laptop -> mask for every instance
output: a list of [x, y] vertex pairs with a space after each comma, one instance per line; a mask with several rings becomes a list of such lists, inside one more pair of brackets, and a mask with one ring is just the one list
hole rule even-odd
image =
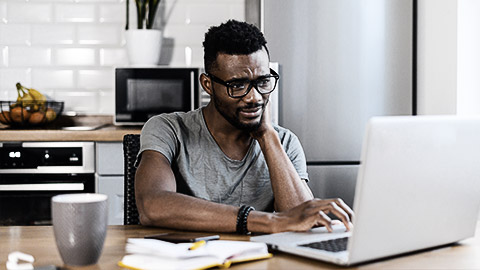
[[343, 225], [335, 225], [333, 233], [328, 233], [324, 227], [314, 228], [307, 232], [288, 232], [250, 237], [250, 241], [267, 243], [272, 249], [341, 265], [350, 265], [457, 242], [474, 235], [480, 207], [480, 117], [440, 116], [386, 116], [370, 118], [362, 146], [361, 163], [358, 174], [353, 209], [355, 213], [354, 228], [348, 233]]

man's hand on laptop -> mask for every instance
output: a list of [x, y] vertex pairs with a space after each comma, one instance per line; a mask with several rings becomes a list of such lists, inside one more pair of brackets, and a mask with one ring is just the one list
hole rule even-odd
[[333, 232], [332, 225], [338, 224], [338, 221], [332, 219], [327, 215], [331, 213], [337, 217], [345, 226], [348, 232], [353, 228], [352, 220], [354, 215], [353, 210], [340, 199], [315, 199], [307, 201], [289, 210], [275, 213], [275, 217], [277, 226], [276, 231], [306, 231], [317, 226], [325, 226], [329, 232]]

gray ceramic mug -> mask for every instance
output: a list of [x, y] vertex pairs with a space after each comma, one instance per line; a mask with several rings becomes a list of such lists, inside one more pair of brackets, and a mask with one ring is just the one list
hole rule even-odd
[[91, 265], [97, 263], [102, 251], [106, 233], [108, 216], [107, 203], [107, 195], [90, 193], [83, 193], [81, 194], [66, 194], [54, 196], [51, 201], [52, 211], [52, 219], [55, 238], [58, 249], [63, 261], [66, 265], [79, 266]]

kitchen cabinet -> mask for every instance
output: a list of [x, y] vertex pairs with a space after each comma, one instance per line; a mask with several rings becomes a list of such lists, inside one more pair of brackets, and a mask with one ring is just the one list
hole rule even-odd
[[106, 194], [108, 197], [108, 225], [123, 225], [124, 201], [124, 189], [123, 184], [124, 176], [98, 176], [98, 193]]
[[96, 142], [96, 151], [95, 151], [97, 187], [97, 192], [108, 195], [108, 206], [109, 208], [108, 225], [123, 225], [123, 217], [124, 209], [123, 211], [124, 199], [124, 171], [123, 150], [123, 146], [122, 142]]
[[[141, 127], [132, 127], [116, 126], [112, 124], [114, 118], [110, 116], [77, 116], [73, 117], [63, 116], [57, 120], [53, 126], [40, 129], [16, 129], [0, 124], [0, 143], [33, 142], [37, 143], [42, 142], [88, 142], [92, 144], [91, 155], [84, 155], [85, 159], [92, 162], [91, 167], [91, 176], [92, 188], [84, 192], [96, 192], [108, 195], [109, 199], [109, 225], [123, 224], [123, 205], [124, 183], [123, 141], [123, 136], [127, 134], [140, 134]], [[90, 126], [101, 127], [95, 129], [78, 131], [63, 129], [65, 126], [72, 127], [83, 127]]]

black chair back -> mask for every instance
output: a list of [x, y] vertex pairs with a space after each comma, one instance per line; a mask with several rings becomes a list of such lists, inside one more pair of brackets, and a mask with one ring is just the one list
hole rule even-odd
[[140, 224], [139, 220], [139, 216], [136, 204], [135, 195], [135, 190], [134, 186], [136, 169], [134, 165], [138, 152], [140, 148], [140, 134], [126, 134], [123, 138], [124, 162], [124, 225], [129, 225]]

